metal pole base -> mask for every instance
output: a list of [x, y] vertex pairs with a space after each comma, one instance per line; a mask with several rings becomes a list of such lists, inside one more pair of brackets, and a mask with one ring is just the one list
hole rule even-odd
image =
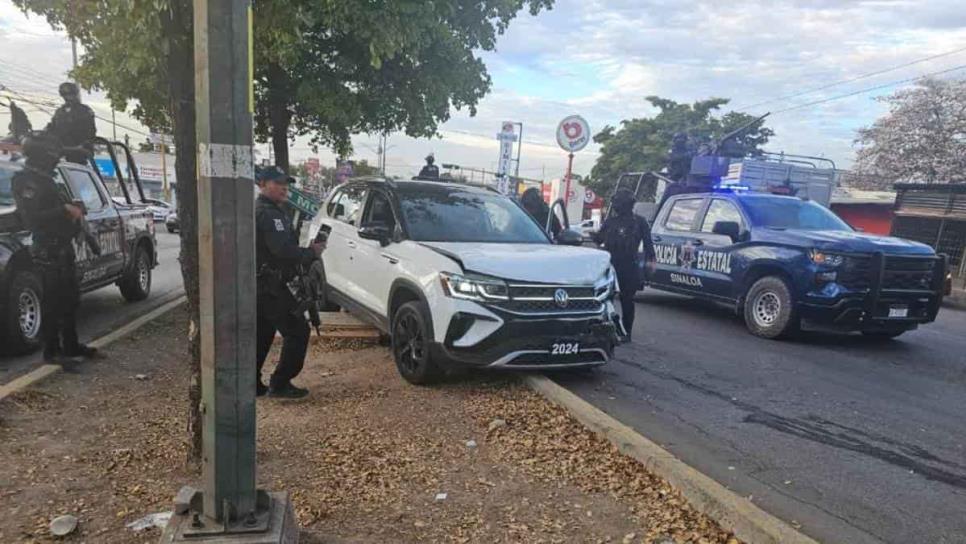
[[238, 520], [224, 524], [204, 516], [202, 512], [203, 496], [202, 492], [186, 485], [179, 492], [175, 500], [174, 514], [162, 533], [160, 544], [192, 543], [205, 544], [299, 544], [299, 530], [288, 494], [284, 492], [270, 493], [258, 489], [257, 511], [247, 516], [237, 516]]

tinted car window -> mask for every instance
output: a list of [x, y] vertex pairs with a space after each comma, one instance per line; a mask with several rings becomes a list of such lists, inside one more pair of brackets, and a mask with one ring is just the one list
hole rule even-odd
[[743, 221], [741, 214], [733, 204], [725, 200], [715, 199], [711, 203], [703, 221], [701, 231], [707, 233], [713, 232], [714, 225], [718, 222], [734, 222], [742, 227]]
[[353, 225], [357, 225], [362, 206], [365, 188], [360, 186], [342, 188], [333, 198], [330, 202], [327, 208], [327, 214], [334, 219]]
[[699, 210], [703, 202], [703, 199], [684, 199], [674, 202], [672, 207], [665, 222], [665, 228], [678, 231], [690, 231]]
[[363, 226], [374, 225], [380, 225], [392, 229], [395, 227], [395, 220], [391, 204], [386, 194], [379, 192], [374, 192], [370, 198], [362, 223]]
[[760, 227], [783, 229], [849, 231], [853, 229], [829, 210], [813, 202], [801, 200], [796, 198], [749, 198], [743, 200], [743, 204], [753, 224]]
[[88, 211], [97, 211], [103, 209], [106, 203], [103, 196], [97, 188], [91, 175], [86, 172], [72, 169], [68, 171], [69, 183], [75, 199], [81, 200], [84, 204]]
[[457, 188], [408, 188], [398, 193], [401, 209], [410, 239], [419, 241], [547, 244], [549, 240], [540, 228], [527, 213], [510, 199], [498, 194], [468, 191]]

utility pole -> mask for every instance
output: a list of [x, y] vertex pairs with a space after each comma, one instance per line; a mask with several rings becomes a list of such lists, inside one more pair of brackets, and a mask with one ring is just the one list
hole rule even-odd
[[180, 542], [274, 544], [298, 542], [298, 530], [287, 494], [256, 490], [255, 321], [254, 189], [252, 112], [253, 108], [251, 39], [252, 19], [252, 0], [194, 0], [194, 34], [197, 154], [198, 158], [198, 222], [203, 440], [202, 491], [185, 486], [175, 499], [174, 514], [161, 537], [161, 544]]

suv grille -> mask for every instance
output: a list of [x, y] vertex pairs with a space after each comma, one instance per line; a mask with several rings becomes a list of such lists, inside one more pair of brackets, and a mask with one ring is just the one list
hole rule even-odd
[[[505, 311], [517, 314], [534, 315], [588, 313], [599, 313], [603, 308], [603, 303], [597, 298], [606, 295], [607, 287], [596, 288], [589, 286], [571, 286], [536, 284], [510, 284], [509, 289], [509, 300], [490, 302], [490, 306]], [[559, 289], [567, 293], [566, 303], [558, 303], [556, 296]]]
[[[890, 256], [886, 255], [884, 259], [884, 271], [882, 281], [882, 290], [916, 290], [925, 291], [930, 290], [934, 275], [934, 269], [938, 260], [932, 257], [918, 257]], [[869, 290], [875, 273], [872, 269], [872, 256], [849, 256], [843, 271], [839, 276], [839, 283], [852, 290]]]

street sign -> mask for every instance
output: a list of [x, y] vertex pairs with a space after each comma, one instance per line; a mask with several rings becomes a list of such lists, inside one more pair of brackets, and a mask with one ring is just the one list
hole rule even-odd
[[152, 132], [147, 136], [147, 140], [154, 145], [160, 145], [164, 143], [168, 145], [171, 145], [173, 141], [173, 136], [166, 134], [158, 134]]
[[308, 158], [305, 162], [306, 171], [307, 171], [309, 175], [313, 176], [317, 175], [320, 171], [321, 168], [320, 159], [312, 157], [314, 158]]
[[498, 189], [502, 194], [509, 194], [510, 192], [508, 173], [512, 159], [513, 143], [517, 140], [517, 136], [515, 132], [515, 123], [508, 121], [504, 121], [501, 128], [501, 132], [497, 134], [497, 138], [500, 143], [500, 153], [497, 171]]
[[589, 143], [591, 135], [589, 126], [586, 120], [578, 115], [572, 115], [567, 117], [560, 122], [557, 128], [556, 137], [559, 146], [570, 153], [574, 153], [580, 151]]

